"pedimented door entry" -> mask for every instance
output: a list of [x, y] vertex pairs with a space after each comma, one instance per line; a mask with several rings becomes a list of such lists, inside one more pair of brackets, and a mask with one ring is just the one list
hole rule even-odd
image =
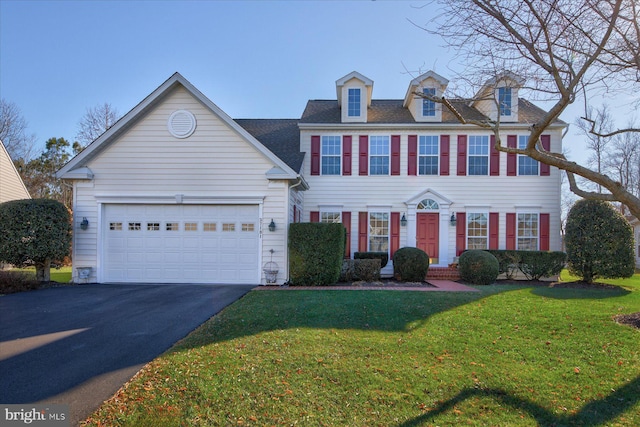
[[439, 213], [417, 213], [417, 231], [416, 239], [417, 247], [428, 253], [430, 260], [430, 264], [438, 264], [439, 260]]

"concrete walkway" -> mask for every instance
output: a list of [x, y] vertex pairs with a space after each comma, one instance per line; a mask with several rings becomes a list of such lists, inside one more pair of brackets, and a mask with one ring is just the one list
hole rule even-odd
[[258, 286], [252, 290], [384, 290], [403, 291], [426, 292], [480, 292], [476, 289], [450, 280], [430, 280], [426, 281], [433, 287], [421, 286], [348, 286]]

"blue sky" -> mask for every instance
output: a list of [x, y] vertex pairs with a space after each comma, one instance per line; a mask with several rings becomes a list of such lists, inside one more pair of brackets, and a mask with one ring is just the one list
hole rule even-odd
[[[431, 69], [450, 79], [459, 66], [437, 36], [431, 36], [411, 22], [423, 25], [438, 13], [421, 1], [50, 1], [26, 1], [0, 0], [0, 96], [17, 104], [41, 146], [49, 137], [63, 137], [73, 142], [78, 130], [78, 123], [88, 108], [107, 102], [125, 114], [175, 72], [179, 72], [233, 118], [296, 118], [300, 116], [308, 99], [335, 99], [335, 80], [355, 70], [374, 80], [374, 99], [403, 98], [412, 76]], [[574, 116], [566, 113], [562, 118], [573, 123]]]

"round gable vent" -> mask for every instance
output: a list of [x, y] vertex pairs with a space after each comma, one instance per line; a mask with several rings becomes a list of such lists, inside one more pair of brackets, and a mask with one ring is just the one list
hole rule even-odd
[[196, 125], [196, 120], [194, 115], [190, 111], [184, 110], [178, 110], [171, 114], [168, 121], [168, 129], [171, 134], [175, 137], [180, 139], [189, 137], [195, 131]]

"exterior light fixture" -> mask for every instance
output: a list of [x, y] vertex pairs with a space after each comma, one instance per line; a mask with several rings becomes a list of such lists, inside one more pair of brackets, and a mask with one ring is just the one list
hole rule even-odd
[[268, 228], [270, 232], [274, 232], [276, 228], [276, 225], [273, 219], [272, 219], [269, 225], [268, 224]]
[[407, 220], [405, 215], [404, 212], [400, 220], [400, 222], [401, 226], [404, 227], [407, 225]]
[[452, 226], [456, 226], [457, 221], [455, 213], [452, 213], [450, 219], [450, 225]]
[[80, 228], [83, 230], [87, 230], [89, 225], [89, 222], [87, 218], [85, 217], [83, 217], [83, 219], [80, 224]]

